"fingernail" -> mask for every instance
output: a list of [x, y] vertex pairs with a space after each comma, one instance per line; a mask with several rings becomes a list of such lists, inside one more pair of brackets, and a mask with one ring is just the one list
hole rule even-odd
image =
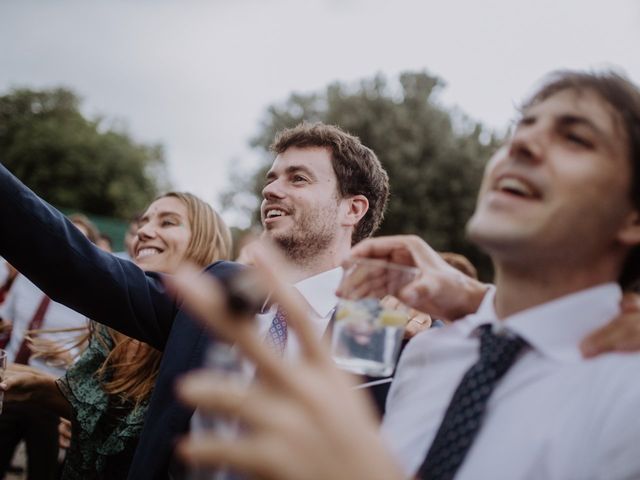
[[580, 349], [584, 357], [587, 358], [597, 355], [598, 351], [596, 347], [596, 346], [591, 343], [587, 342], [588, 343], [583, 343], [580, 347]]

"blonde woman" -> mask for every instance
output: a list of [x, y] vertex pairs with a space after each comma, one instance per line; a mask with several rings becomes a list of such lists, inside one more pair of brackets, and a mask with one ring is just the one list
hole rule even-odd
[[[103, 479], [126, 478], [159, 370], [162, 353], [145, 343], [135, 340], [106, 327], [96, 324], [89, 348], [65, 376], [57, 380], [23, 371], [15, 373], [6, 380], [8, 398], [42, 401], [65, 417], [71, 419], [73, 434], [63, 473], [63, 479]], [[217, 260], [229, 258], [231, 250], [231, 236], [229, 230], [215, 211], [207, 204], [191, 194], [171, 192], [155, 200], [141, 217], [138, 231], [133, 244], [134, 261], [142, 270], [172, 274], [183, 260], [187, 259], [203, 267]]]

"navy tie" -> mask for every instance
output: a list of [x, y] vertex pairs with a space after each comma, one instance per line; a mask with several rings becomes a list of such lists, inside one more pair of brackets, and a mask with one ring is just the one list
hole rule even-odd
[[480, 332], [480, 358], [465, 374], [453, 395], [446, 412], [424, 461], [417, 473], [417, 477], [423, 480], [446, 480], [454, 478], [480, 428], [488, 400], [497, 383], [512, 365], [526, 342], [519, 337], [508, 335], [497, 335], [492, 332], [491, 325], [484, 325], [479, 328]]
[[278, 308], [267, 334], [266, 341], [269, 346], [280, 356], [282, 357], [287, 343], [288, 333], [286, 315], [284, 311], [278, 306]]

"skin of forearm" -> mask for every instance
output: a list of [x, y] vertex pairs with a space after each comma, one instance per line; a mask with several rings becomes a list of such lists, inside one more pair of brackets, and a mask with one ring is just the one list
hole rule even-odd
[[37, 385], [34, 389], [31, 401], [36, 404], [48, 409], [59, 416], [69, 419], [72, 413], [71, 405], [63, 395], [57, 385], [55, 379], [44, 376], [37, 380]]

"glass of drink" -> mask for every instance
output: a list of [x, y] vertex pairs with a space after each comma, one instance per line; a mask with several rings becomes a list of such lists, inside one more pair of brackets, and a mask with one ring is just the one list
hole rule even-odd
[[[220, 342], [216, 342], [209, 345], [204, 361], [204, 367], [220, 376], [232, 378], [241, 382], [249, 383], [253, 377], [252, 367], [232, 345]], [[219, 416], [211, 416], [196, 409], [191, 421], [191, 434], [196, 435], [212, 432], [221, 439], [236, 439], [240, 433], [240, 426], [235, 420]], [[244, 480], [243, 476], [235, 473], [224, 467], [213, 470], [205, 467], [190, 467], [187, 477], [188, 480]]]
[[[4, 349], [0, 349], [0, 382], [4, 381], [4, 377], [7, 365], [7, 353]], [[4, 392], [0, 391], [0, 413], [1, 415], [2, 411]]]
[[405, 327], [409, 317], [409, 309], [401, 307], [387, 308], [381, 300], [388, 295], [394, 296], [406, 285], [416, 278], [419, 269], [373, 259], [356, 260], [345, 271], [340, 288], [343, 298], [338, 302], [332, 339], [332, 356], [339, 367], [354, 373], [377, 377], [390, 376], [393, 372], [400, 349]]

